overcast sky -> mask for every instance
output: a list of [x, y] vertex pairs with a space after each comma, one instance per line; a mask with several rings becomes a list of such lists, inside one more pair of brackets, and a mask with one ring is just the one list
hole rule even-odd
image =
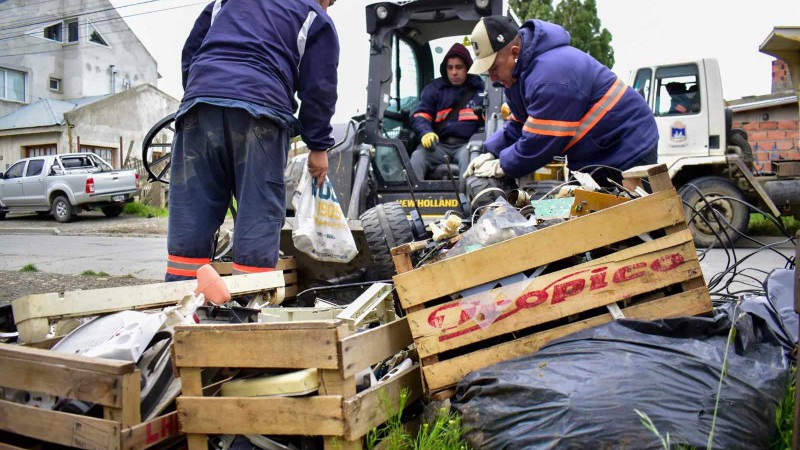
[[[632, 70], [643, 65], [681, 62], [710, 57], [717, 58], [720, 64], [725, 99], [730, 100], [750, 95], [761, 95], [770, 93], [772, 57], [759, 52], [758, 48], [775, 26], [800, 26], [800, 8], [797, 0], [762, 0], [757, 2], [741, 0], [597, 0], [599, 16], [603, 25], [612, 33], [616, 62], [612, 70], [627, 81]], [[180, 52], [193, 23], [205, 4], [190, 0], [163, 0], [157, 2], [120, 9], [120, 14], [126, 16], [151, 10], [190, 5], [185, 7], [126, 18], [127, 22], [158, 62], [158, 69], [163, 78], [159, 82], [160, 88], [178, 99], [182, 96], [180, 68]], [[342, 121], [364, 110], [368, 51], [364, 6], [376, 0], [339, 0], [329, 10], [338, 30], [342, 50], [339, 68], [339, 100], [334, 121]], [[110, 0], [118, 8], [142, 0]]]

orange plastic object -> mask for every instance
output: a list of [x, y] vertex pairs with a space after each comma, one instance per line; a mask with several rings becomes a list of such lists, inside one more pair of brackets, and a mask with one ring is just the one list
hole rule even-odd
[[197, 279], [198, 283], [197, 287], [194, 291], [195, 295], [204, 294], [206, 300], [216, 305], [221, 305], [227, 302], [231, 299], [231, 295], [221, 277], [212, 266], [207, 264], [199, 268], [197, 272]]

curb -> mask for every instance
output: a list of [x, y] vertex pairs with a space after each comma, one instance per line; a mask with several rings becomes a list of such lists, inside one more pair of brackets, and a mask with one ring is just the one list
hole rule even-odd
[[45, 235], [58, 235], [62, 234], [60, 230], [56, 228], [36, 227], [28, 227], [24, 228], [0, 228], [0, 234], [7, 234], [18, 235], [22, 234]]

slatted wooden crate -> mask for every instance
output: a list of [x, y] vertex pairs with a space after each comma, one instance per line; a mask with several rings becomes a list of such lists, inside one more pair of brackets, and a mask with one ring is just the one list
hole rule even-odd
[[[646, 178], [655, 193], [633, 200], [465, 254], [412, 270], [409, 254], [423, 246], [415, 243], [393, 249], [397, 272], [394, 282], [421, 360], [424, 382], [428, 392], [440, 397], [451, 396], [453, 387], [467, 374], [477, 369], [534, 352], [553, 339], [613, 320], [606, 305], [617, 305], [626, 318], [651, 319], [709, 313], [711, 304], [690, 232], [686, 226], [682, 203], [670, 181], [665, 166], [658, 165], [632, 169], [625, 173], [625, 186], [632, 189]], [[588, 252], [604, 250], [607, 254], [612, 244], [617, 251], [588, 262], [541, 275], [511, 288], [494, 289], [480, 301], [470, 297], [465, 301], [456, 293], [519, 273], [530, 274], [535, 268]], [[629, 246], [621, 244], [646, 233], [651, 233], [653, 240]]]
[[[391, 356], [413, 343], [406, 322], [402, 319], [354, 335], [343, 321], [295, 322], [251, 324], [182, 326], [177, 329], [173, 349], [174, 364], [179, 369], [183, 385], [182, 395], [178, 399], [178, 409], [181, 431], [187, 434], [191, 450], [207, 449], [207, 434], [315, 435], [325, 437], [325, 449], [361, 449], [363, 436], [370, 430], [386, 421], [387, 415], [379, 400], [385, 395], [396, 409], [400, 391], [404, 388], [410, 389], [409, 403], [422, 394], [421, 379], [418, 364], [386, 382], [356, 394], [356, 373]], [[320, 387], [318, 394], [302, 397], [204, 397], [201, 376], [202, 368], [228, 368], [319, 369]]]
[[[0, 387], [7, 389], [16, 389], [103, 405], [103, 419], [33, 407], [0, 399], [0, 430], [46, 442], [85, 449], [144, 449], [179, 437], [177, 413], [171, 412], [143, 422], [140, 413], [140, 372], [134, 363], [62, 354], [44, 349], [29, 348], [16, 345], [0, 344]], [[0, 442], [0, 448], [10, 444]]]

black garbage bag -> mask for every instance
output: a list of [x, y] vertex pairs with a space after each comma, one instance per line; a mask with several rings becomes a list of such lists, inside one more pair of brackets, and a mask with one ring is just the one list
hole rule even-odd
[[731, 306], [717, 310], [713, 318], [690, 317], [653, 321], [621, 320], [570, 335], [552, 343], [534, 354], [494, 365], [469, 374], [458, 386], [451, 406], [461, 414], [467, 442], [474, 449], [553, 449], [557, 448], [602, 449], [637, 449], [662, 448], [658, 438], [643, 426], [635, 409], [647, 414], [662, 435], [669, 433], [673, 445], [679, 443], [705, 448], [710, 430], [718, 384], [729, 331], [735, 315], [735, 338], [730, 347], [715, 430], [714, 449], [764, 449], [774, 433], [774, 415], [789, 378], [789, 367], [780, 339], [764, 320]]

